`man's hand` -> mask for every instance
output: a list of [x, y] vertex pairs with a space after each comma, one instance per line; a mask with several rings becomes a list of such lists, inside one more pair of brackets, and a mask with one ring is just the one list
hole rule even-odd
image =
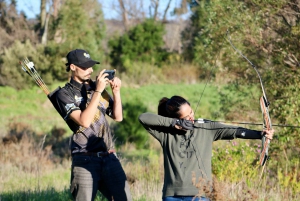
[[193, 121], [188, 120], [184, 119], [173, 119], [172, 126], [173, 127], [177, 128], [175, 129], [184, 130], [192, 130], [194, 129], [193, 125]]
[[103, 69], [99, 74], [96, 79], [96, 91], [103, 92], [109, 80], [106, 76], [108, 76], [108, 74], [103, 72], [107, 69]]
[[121, 87], [121, 81], [118, 77], [114, 77], [114, 79], [110, 80], [107, 81], [109, 82], [113, 93], [119, 92]]

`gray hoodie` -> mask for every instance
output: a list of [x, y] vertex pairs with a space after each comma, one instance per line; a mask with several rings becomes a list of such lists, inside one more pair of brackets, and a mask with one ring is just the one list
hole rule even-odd
[[[261, 131], [256, 131], [238, 127], [223, 124], [215, 122], [210, 122], [206, 123], [195, 121], [193, 131], [184, 131], [173, 128], [172, 127], [173, 118], [165, 117], [149, 113], [144, 113], [139, 116], [139, 121], [150, 134], [159, 141], [163, 149], [164, 163], [164, 176], [163, 197], [172, 196], [195, 196], [200, 192], [193, 184], [194, 182], [198, 183], [200, 178], [201, 185], [211, 186], [212, 178], [211, 172], [212, 142], [220, 139], [226, 139], [228, 140], [236, 138], [257, 139], [261, 139]], [[204, 192], [201, 196], [205, 196]]]

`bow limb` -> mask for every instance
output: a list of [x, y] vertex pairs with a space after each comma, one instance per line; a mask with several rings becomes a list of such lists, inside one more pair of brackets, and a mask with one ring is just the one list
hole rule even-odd
[[[253, 67], [257, 74], [259, 79], [262, 91], [263, 96], [260, 99], [260, 104], [262, 112], [263, 118], [263, 129], [266, 130], [270, 130], [272, 129], [271, 118], [270, 120], [269, 109], [269, 105], [261, 77], [255, 65], [235, 47], [231, 41], [229, 34], [229, 31], [227, 30], [227, 37], [230, 44], [236, 52], [237, 52]], [[262, 147], [260, 157], [260, 165], [263, 166], [264, 166], [268, 158], [269, 158], [268, 154], [268, 150], [270, 142], [270, 139], [269, 139], [264, 136], [262, 138]]]

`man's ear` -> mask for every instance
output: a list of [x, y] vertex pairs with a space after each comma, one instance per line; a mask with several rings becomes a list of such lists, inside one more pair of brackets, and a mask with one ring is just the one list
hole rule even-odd
[[77, 67], [73, 64], [70, 64], [70, 69], [71, 71], [75, 71], [75, 67]]

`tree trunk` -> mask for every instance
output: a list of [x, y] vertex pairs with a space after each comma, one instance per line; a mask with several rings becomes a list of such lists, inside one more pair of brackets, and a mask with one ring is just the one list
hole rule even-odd
[[128, 19], [126, 7], [125, 8], [124, 1], [122, 0], [118, 0], [119, 2], [119, 3], [121, 10], [122, 14], [122, 18], [125, 30], [128, 30], [129, 26], [128, 28]]
[[59, 5], [59, 0], [52, 0], [53, 2], [53, 15], [54, 19], [56, 19], [58, 15], [58, 10], [60, 6]]
[[50, 13], [48, 13], [46, 18], [45, 21], [44, 29], [42, 30], [44, 30], [42, 35], [41, 42], [43, 45], [47, 44], [47, 39], [48, 31], [48, 27], [50, 15]]
[[154, 20], [158, 20], [158, 15], [157, 17], [158, 13], [159, 0], [151, 0], [152, 4], [153, 8], [154, 6], [154, 11], [153, 18]]
[[46, 19], [46, 0], [41, 0], [40, 7], [40, 19], [41, 29], [43, 29], [45, 25]]
[[169, 2], [164, 12], [163, 19], [162, 21], [165, 22], [167, 21], [166, 17], [168, 10], [170, 7], [171, 1], [173, 0], [169, 0]]

